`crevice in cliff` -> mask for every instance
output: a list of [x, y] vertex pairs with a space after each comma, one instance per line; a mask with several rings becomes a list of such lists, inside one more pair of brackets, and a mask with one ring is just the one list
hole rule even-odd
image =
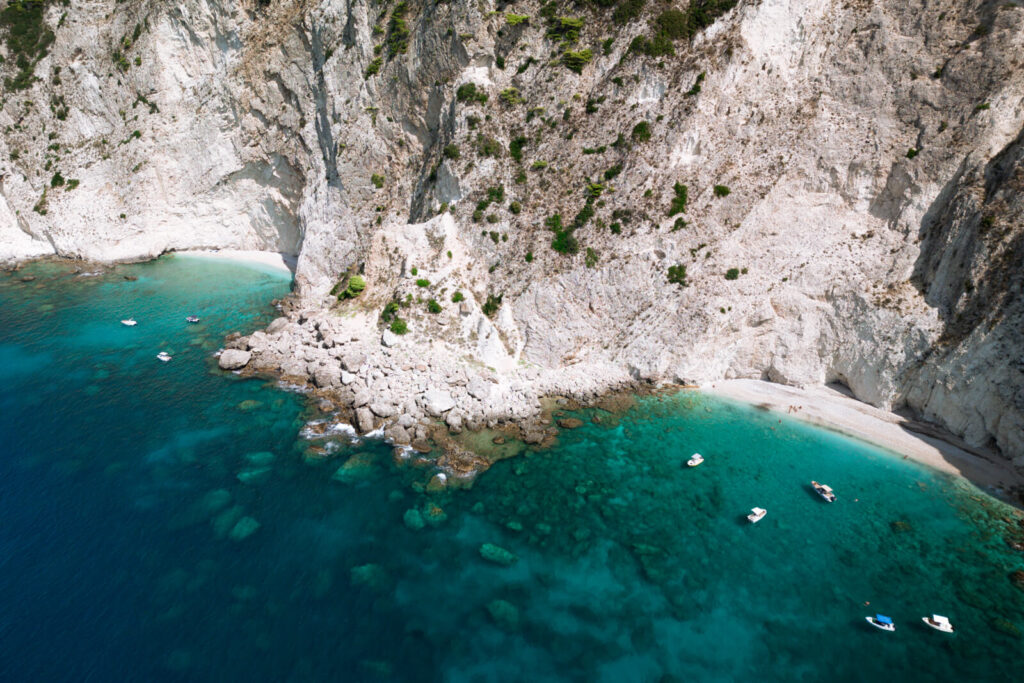
[[310, 37], [308, 41], [303, 33], [303, 40], [311, 54], [313, 72], [312, 93], [316, 109], [316, 115], [314, 121], [318, 142], [322, 155], [325, 167], [327, 184], [331, 187], [341, 189], [342, 185], [337, 168], [336, 147], [331, 128], [331, 119], [328, 112], [327, 93], [323, 70], [325, 60], [321, 33], [320, 28], [314, 25], [310, 31]]

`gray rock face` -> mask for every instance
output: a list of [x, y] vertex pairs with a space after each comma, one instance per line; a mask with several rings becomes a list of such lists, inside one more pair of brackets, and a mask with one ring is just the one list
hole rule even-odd
[[220, 368], [226, 370], [236, 370], [245, 367], [249, 362], [252, 356], [250, 351], [235, 349], [225, 349], [220, 356], [218, 362]]

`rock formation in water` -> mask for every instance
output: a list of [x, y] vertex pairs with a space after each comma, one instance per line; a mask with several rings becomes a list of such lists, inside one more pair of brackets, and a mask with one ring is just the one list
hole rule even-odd
[[297, 294], [289, 319], [236, 344], [253, 352], [252, 366], [310, 379], [353, 404], [361, 427], [407, 430], [423, 417], [443, 417], [451, 424], [532, 414], [544, 393], [592, 394], [632, 380], [702, 382], [727, 377], [758, 377], [794, 385], [842, 381], [861, 399], [886, 408], [904, 406], [1024, 465], [1024, 302], [1024, 7], [1020, 1], [701, 0], [556, 2], [301, 0], [187, 0], [172, 5], [144, 0], [15, 0], [0, 13], [4, 81], [0, 144], [0, 259], [10, 261], [49, 253], [100, 260], [148, 258], [170, 250], [204, 247], [267, 249], [298, 253]]

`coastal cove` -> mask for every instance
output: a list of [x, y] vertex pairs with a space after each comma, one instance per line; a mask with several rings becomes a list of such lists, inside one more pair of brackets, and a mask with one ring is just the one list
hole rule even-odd
[[[41, 261], [0, 276], [0, 496], [2, 569], [0, 677], [11, 681], [40, 679], [488, 681], [849, 680], [871, 678], [1013, 680], [1023, 677], [1024, 573], [1024, 516], [958, 478], [790, 416], [729, 400], [729, 391], [693, 391], [638, 397], [620, 413], [590, 407], [557, 415], [575, 421], [546, 448], [508, 443], [480, 449], [496, 461], [465, 491], [437, 485], [439, 453], [419, 454], [355, 432], [308, 398], [269, 381], [219, 371], [214, 355], [228, 333], [251, 334], [279, 315], [269, 303], [290, 291], [289, 271], [176, 255], [147, 263], [98, 268]], [[953, 638], [925, 629], [921, 616], [947, 614], [959, 630]], [[872, 631], [863, 618], [878, 611], [895, 618], [896, 634]], [[839, 500], [825, 505], [808, 487], [811, 478], [833, 485]], [[767, 518], [753, 526], [744, 517], [754, 505], [768, 509]], [[683, 465], [694, 451], [707, 458], [697, 469]]]

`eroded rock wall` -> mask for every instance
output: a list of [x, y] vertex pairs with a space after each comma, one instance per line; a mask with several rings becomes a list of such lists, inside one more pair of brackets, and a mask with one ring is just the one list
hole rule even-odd
[[[522, 413], [545, 391], [594, 391], [626, 380], [704, 382], [723, 377], [758, 377], [798, 385], [842, 380], [860, 399], [885, 407], [909, 406], [978, 444], [994, 444], [1010, 457], [1024, 456], [1021, 360], [1021, 135], [1024, 128], [1024, 10], [1019, 2], [751, 0], [693, 3], [716, 7], [717, 20], [659, 47], [643, 43], [672, 28], [657, 5], [630, 14], [595, 4], [372, 2], [355, 0], [187, 1], [171, 7], [151, 2], [54, 2], [45, 11], [56, 40], [34, 67], [37, 83], [5, 94], [0, 120], [0, 259], [50, 253], [99, 259], [142, 258], [173, 249], [213, 246], [298, 251], [298, 319], [285, 337], [260, 339], [269, 367], [340, 383], [342, 347], [355, 344], [396, 373], [415, 373], [415, 355], [448, 359], [394, 393], [452, 378], [455, 394], [484, 377]], [[367, 290], [356, 300], [340, 302], [328, 293], [349, 271], [365, 275]], [[383, 309], [394, 301], [410, 330], [381, 347]], [[670, 215], [676, 184], [686, 187], [685, 210]], [[79, 186], [53, 185], [55, 172]], [[366, 386], [386, 387], [368, 370]]]

